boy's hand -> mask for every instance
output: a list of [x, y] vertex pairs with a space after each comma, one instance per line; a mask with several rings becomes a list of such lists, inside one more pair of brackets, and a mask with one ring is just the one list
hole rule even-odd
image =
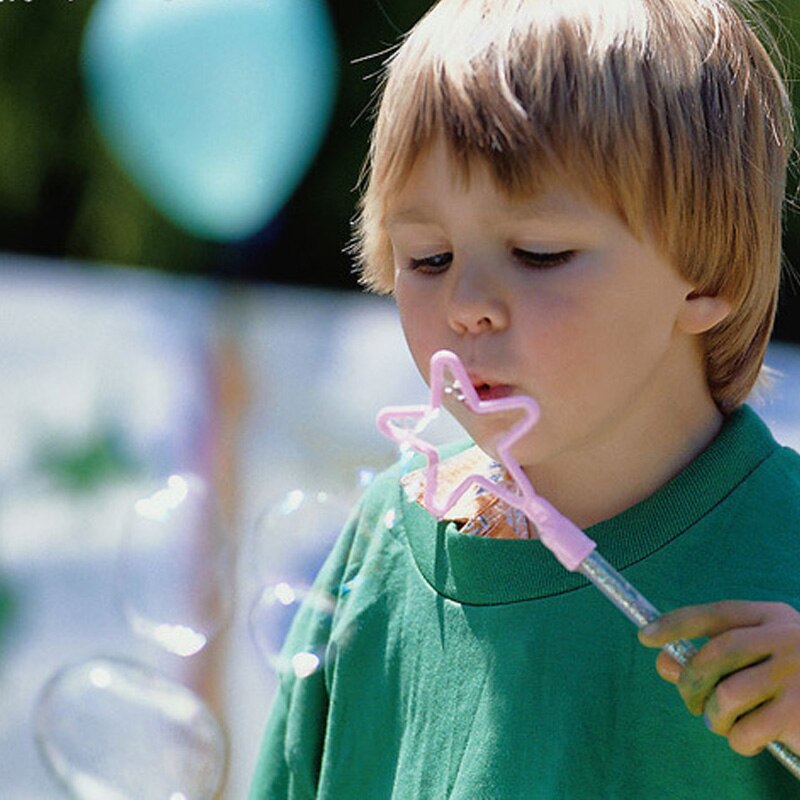
[[756, 755], [771, 741], [779, 741], [800, 753], [800, 613], [786, 604], [737, 601], [724, 602], [682, 608], [663, 616], [639, 632], [640, 641], [648, 647], [661, 647], [674, 640], [710, 637], [708, 641], [684, 668], [664, 652], [658, 655], [656, 666], [661, 677], [677, 686], [690, 712], [695, 715], [703, 714], [710, 730], [727, 738], [732, 749], [745, 756]]

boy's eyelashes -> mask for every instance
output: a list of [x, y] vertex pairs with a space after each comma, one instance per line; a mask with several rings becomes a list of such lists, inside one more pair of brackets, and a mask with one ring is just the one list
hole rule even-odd
[[574, 250], [566, 250], [554, 252], [541, 252], [529, 251], [517, 248], [512, 251], [514, 256], [525, 265], [541, 269], [545, 269], [562, 265], [568, 263], [576, 256], [578, 251]]
[[[555, 267], [567, 263], [577, 254], [577, 250], [568, 250], [553, 252], [542, 252], [530, 251], [515, 247], [512, 251], [512, 256], [526, 266], [544, 269]], [[453, 260], [453, 254], [449, 252], [443, 252], [420, 258], [408, 258], [408, 268], [412, 271], [421, 272], [425, 274], [435, 274], [446, 270]]]
[[433, 274], [444, 271], [452, 261], [452, 253], [444, 252], [421, 258], [409, 258], [409, 267], [412, 271], [416, 271], [428, 274]]

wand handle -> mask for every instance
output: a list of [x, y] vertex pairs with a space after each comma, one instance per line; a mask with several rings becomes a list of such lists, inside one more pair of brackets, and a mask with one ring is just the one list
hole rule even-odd
[[[583, 560], [577, 568], [584, 575], [630, 620], [640, 629], [661, 616], [660, 612], [609, 564], [595, 550]], [[800, 781], [800, 756], [780, 742], [770, 742], [766, 749], [787, 769]], [[668, 644], [663, 649], [679, 663], [684, 666], [698, 650], [687, 640], [679, 640]]]

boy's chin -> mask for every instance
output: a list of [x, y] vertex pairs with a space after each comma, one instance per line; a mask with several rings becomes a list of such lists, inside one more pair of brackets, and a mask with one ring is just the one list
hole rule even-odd
[[[536, 451], [535, 443], [532, 439], [534, 433], [529, 433], [511, 447], [510, 452], [511, 457], [524, 469], [529, 466], [534, 466], [537, 460], [534, 455]], [[494, 432], [489, 435], [480, 436], [480, 431], [472, 437], [479, 448], [494, 460], [500, 462], [502, 461], [497, 447], [502, 441], [504, 435], [508, 433], [507, 429], [498, 434]]]
[[[511, 431], [513, 427], [523, 419], [521, 412], [517, 410], [499, 412], [486, 415], [475, 414], [459, 404], [453, 403], [447, 403], [445, 407], [468, 434], [482, 450], [497, 459], [497, 447]], [[521, 440], [512, 447], [512, 453], [517, 459], [525, 452], [531, 449], [525, 445], [535, 431], [529, 431]]]

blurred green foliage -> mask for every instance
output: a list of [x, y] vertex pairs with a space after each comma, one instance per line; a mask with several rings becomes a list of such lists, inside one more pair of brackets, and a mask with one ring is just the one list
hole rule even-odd
[[43, 438], [34, 449], [33, 462], [37, 474], [47, 478], [57, 488], [74, 493], [91, 493], [111, 483], [140, 476], [145, 472], [144, 467], [130, 450], [124, 432], [109, 422], [101, 421], [89, 436], [78, 441], [67, 440], [53, 432]]
[[[220, 275], [239, 279], [356, 287], [348, 257], [341, 252], [350, 235], [349, 223], [356, 200], [355, 187], [366, 151], [371, 119], [369, 107], [383, 55], [430, 5], [430, 0], [329, 0], [342, 58], [341, 81], [334, 119], [321, 154], [280, 217], [253, 239], [233, 245], [217, 245], [190, 237], [159, 214], [121, 172], [101, 140], [87, 112], [80, 70], [81, 35], [93, 0], [0, 0], [0, 249], [75, 259], [138, 265], [173, 271]], [[780, 46], [786, 55], [794, 88], [800, 54], [800, 0], [780, 0], [759, 4], [773, 20]], [[779, 321], [779, 336], [800, 340], [800, 297], [787, 290]], [[800, 215], [788, 210], [786, 248], [788, 260], [800, 270]], [[797, 169], [793, 170], [792, 187], [796, 185]]]

